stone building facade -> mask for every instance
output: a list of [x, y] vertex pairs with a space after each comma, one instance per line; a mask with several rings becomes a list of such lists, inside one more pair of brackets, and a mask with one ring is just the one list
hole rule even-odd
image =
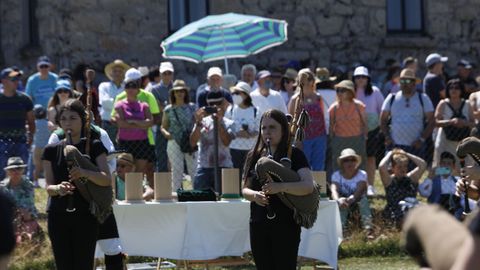
[[[449, 57], [448, 67], [453, 69], [457, 60], [464, 57], [479, 64], [480, 56], [480, 16], [476, 15], [480, 7], [480, 0], [417, 0], [422, 4], [423, 28], [420, 33], [389, 33], [387, 26], [387, 0], [206, 0], [209, 14], [232, 12], [257, 15], [286, 20], [288, 24], [288, 42], [246, 59], [229, 59], [231, 73], [238, 73], [242, 64], [251, 62], [260, 67], [271, 67], [289, 60], [299, 60], [303, 65], [332, 67], [341, 65], [349, 68], [354, 63], [363, 63], [378, 71], [384, 67], [387, 59], [400, 60], [409, 55], [417, 57], [421, 65], [430, 52], [436, 51]], [[0, 0], [0, 66], [17, 65], [28, 71], [34, 71], [36, 57], [43, 54], [49, 55], [58, 67], [73, 67], [80, 63], [89, 63], [101, 72], [105, 64], [116, 58], [149, 66], [157, 65], [162, 60], [160, 44], [169, 34], [169, 1], [186, 1], [183, 0]], [[208, 66], [217, 65], [223, 67], [223, 60], [199, 65], [178, 60], [173, 60], [178, 75], [183, 75], [193, 86], [202, 82]]]

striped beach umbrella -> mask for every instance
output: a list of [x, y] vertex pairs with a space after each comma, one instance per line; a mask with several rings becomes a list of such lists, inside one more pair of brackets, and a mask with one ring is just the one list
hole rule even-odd
[[227, 58], [240, 58], [255, 54], [272, 47], [284, 43], [287, 39], [287, 22], [285, 21], [255, 16], [232, 13], [207, 16], [197, 21], [191, 23], [185, 26], [166, 39], [161, 44], [164, 58], [180, 59], [197, 63], [224, 59], [226, 72], [228, 74]]

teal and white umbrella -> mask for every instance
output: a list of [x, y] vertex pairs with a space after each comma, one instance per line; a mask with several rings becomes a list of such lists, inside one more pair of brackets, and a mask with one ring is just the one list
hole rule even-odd
[[166, 39], [161, 44], [164, 58], [176, 59], [180, 59], [197, 63], [224, 59], [226, 72], [228, 74], [227, 58], [240, 58], [255, 54], [272, 47], [284, 43], [287, 39], [287, 22], [283, 20], [279, 20], [255, 16], [232, 13], [207, 16], [197, 21], [191, 23], [185, 26]]

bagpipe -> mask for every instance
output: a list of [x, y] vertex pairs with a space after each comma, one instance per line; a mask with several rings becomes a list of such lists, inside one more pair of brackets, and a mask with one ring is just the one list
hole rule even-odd
[[[290, 123], [290, 130], [288, 138], [288, 145], [287, 156], [282, 158], [280, 162], [274, 161], [270, 148], [270, 142], [266, 141], [268, 157], [261, 157], [257, 162], [255, 166], [255, 170], [261, 185], [264, 185], [267, 181], [282, 182], [296, 182], [301, 181], [300, 177], [297, 172], [291, 170], [291, 163], [292, 145], [302, 141], [304, 137], [304, 128], [308, 125], [309, 119], [308, 114], [303, 105], [303, 86], [302, 88], [303, 77], [307, 74], [299, 73], [299, 85], [297, 87], [300, 92], [299, 98], [296, 100], [294, 117]], [[314, 181], [314, 190], [309, 194], [300, 196], [287, 193], [280, 193], [276, 194], [285, 205], [294, 211], [293, 217], [296, 223], [306, 228], [311, 228], [314, 224], [317, 218], [320, 196], [320, 186]], [[267, 204], [267, 219], [274, 219], [276, 215], [271, 206]]]
[[[112, 212], [112, 205], [114, 201], [114, 194], [111, 186], [102, 186], [98, 185], [84, 177], [80, 177], [82, 178], [69, 180], [75, 185], [81, 196], [89, 203], [90, 213], [95, 216], [99, 223], [103, 223]], [[89, 155], [90, 151], [91, 129], [90, 123], [91, 89], [89, 86], [87, 92], [86, 119], [84, 128], [85, 142], [85, 155], [80, 152], [76, 147], [72, 145], [71, 130], [66, 130], [66, 140], [67, 142], [64, 147], [63, 152], [68, 168], [77, 167], [87, 170], [96, 172], [100, 172], [100, 169], [91, 162]], [[76, 210], [74, 206], [73, 193], [68, 199], [66, 212], [73, 212]]]

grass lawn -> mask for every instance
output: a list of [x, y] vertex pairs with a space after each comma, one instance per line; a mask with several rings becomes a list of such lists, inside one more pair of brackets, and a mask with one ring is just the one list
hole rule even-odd
[[[383, 197], [384, 191], [378, 176], [375, 185], [379, 195], [377, 198], [372, 198], [369, 200], [374, 215], [375, 233], [375, 240], [367, 240], [363, 231], [358, 228], [352, 228], [349, 232], [344, 235], [344, 240], [339, 249], [339, 269], [370, 269], [368, 270], [380, 269], [384, 270], [391, 269], [418, 269], [410, 258], [406, 256], [399, 243], [401, 237], [398, 229], [390, 227], [382, 221], [380, 217], [380, 212], [386, 203]], [[35, 270], [54, 269], [53, 258], [50, 245], [50, 242], [46, 233], [46, 217], [47, 193], [42, 189], [35, 189], [35, 195], [36, 205], [40, 215], [40, 223], [45, 233], [45, 237], [33, 243], [26, 243], [17, 247], [11, 262], [10, 270]], [[134, 257], [130, 257], [128, 263], [152, 261], [156, 258]], [[241, 266], [225, 268], [218, 267], [213, 269], [256, 269], [252, 266]], [[303, 266], [301, 270], [313, 269], [313, 266]], [[203, 268], [193, 268], [196, 269], [205, 269]]]

